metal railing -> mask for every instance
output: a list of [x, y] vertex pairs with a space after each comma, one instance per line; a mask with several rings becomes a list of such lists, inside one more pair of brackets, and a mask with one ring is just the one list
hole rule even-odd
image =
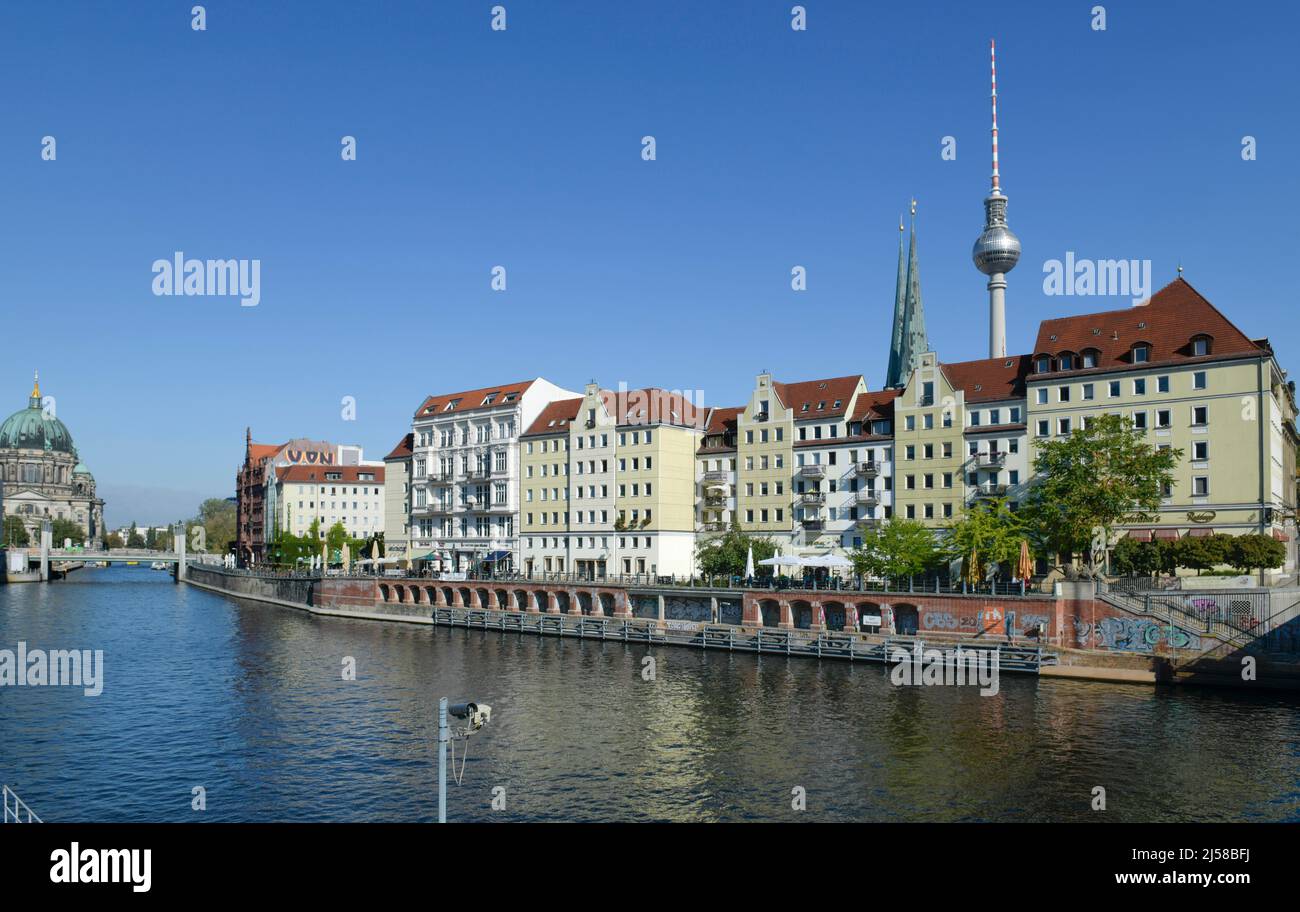
[[43, 822], [7, 784], [3, 786], [3, 823], [39, 823]]

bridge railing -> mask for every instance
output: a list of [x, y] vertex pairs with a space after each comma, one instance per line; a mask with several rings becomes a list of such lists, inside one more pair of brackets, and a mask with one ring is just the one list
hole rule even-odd
[[41, 823], [42, 821], [6, 783], [3, 787], [3, 823]]

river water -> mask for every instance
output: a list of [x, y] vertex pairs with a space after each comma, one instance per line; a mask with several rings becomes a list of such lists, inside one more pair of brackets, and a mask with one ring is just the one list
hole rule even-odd
[[[437, 817], [436, 704], [439, 695], [491, 704], [492, 722], [470, 741], [461, 785], [449, 784], [448, 815], [451, 820], [570, 820], [1175, 821], [1300, 820], [1300, 702], [1294, 695], [1085, 683], [1003, 675], [999, 694], [982, 698], [974, 688], [893, 686], [880, 666], [639, 646], [319, 617], [175, 585], [169, 575], [138, 566], [79, 570], [67, 582], [0, 586], [0, 649], [103, 649], [104, 691], [95, 698], [74, 687], [0, 687], [0, 775], [45, 821], [426, 821]], [[1094, 787], [1105, 788], [1105, 811], [1092, 810]], [[657, 659], [653, 681], [642, 676], [647, 653]], [[355, 659], [356, 680], [344, 680], [345, 658]], [[806, 810], [795, 811], [796, 788], [805, 796]], [[191, 808], [198, 787], [207, 808]]]

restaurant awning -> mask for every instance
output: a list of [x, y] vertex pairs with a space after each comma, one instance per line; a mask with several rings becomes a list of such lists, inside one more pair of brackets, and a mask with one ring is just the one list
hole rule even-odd
[[1150, 529], [1132, 529], [1127, 532], [1127, 537], [1139, 542], [1151, 542], [1154, 530]]
[[1272, 534], [1274, 539], [1280, 542], [1286, 542], [1290, 540], [1290, 536], [1278, 529], [1273, 529]]
[[1208, 528], [1194, 528], [1189, 531], [1188, 535], [1191, 537], [1208, 537], [1214, 534], [1213, 530]]
[[1158, 529], [1154, 531], [1154, 537], [1158, 540], [1175, 540], [1179, 538], [1179, 534], [1177, 530], [1173, 529]]
[[498, 562], [507, 559], [510, 555], [510, 551], [501, 550], [491, 552], [485, 557], [485, 561], [492, 563]]

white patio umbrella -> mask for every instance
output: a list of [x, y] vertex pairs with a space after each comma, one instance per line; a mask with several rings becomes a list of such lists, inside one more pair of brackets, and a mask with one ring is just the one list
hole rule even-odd
[[804, 566], [832, 569], [840, 569], [852, 566], [851, 561], [841, 556], [832, 554], [820, 555], [807, 558], [803, 561]]
[[755, 576], [755, 566], [752, 545], [749, 546], [749, 547], [745, 569], [745, 576], [747, 579]]
[[803, 560], [794, 556], [787, 556], [779, 554], [771, 558], [760, 561], [759, 565], [768, 566], [794, 567], [803, 566]]

